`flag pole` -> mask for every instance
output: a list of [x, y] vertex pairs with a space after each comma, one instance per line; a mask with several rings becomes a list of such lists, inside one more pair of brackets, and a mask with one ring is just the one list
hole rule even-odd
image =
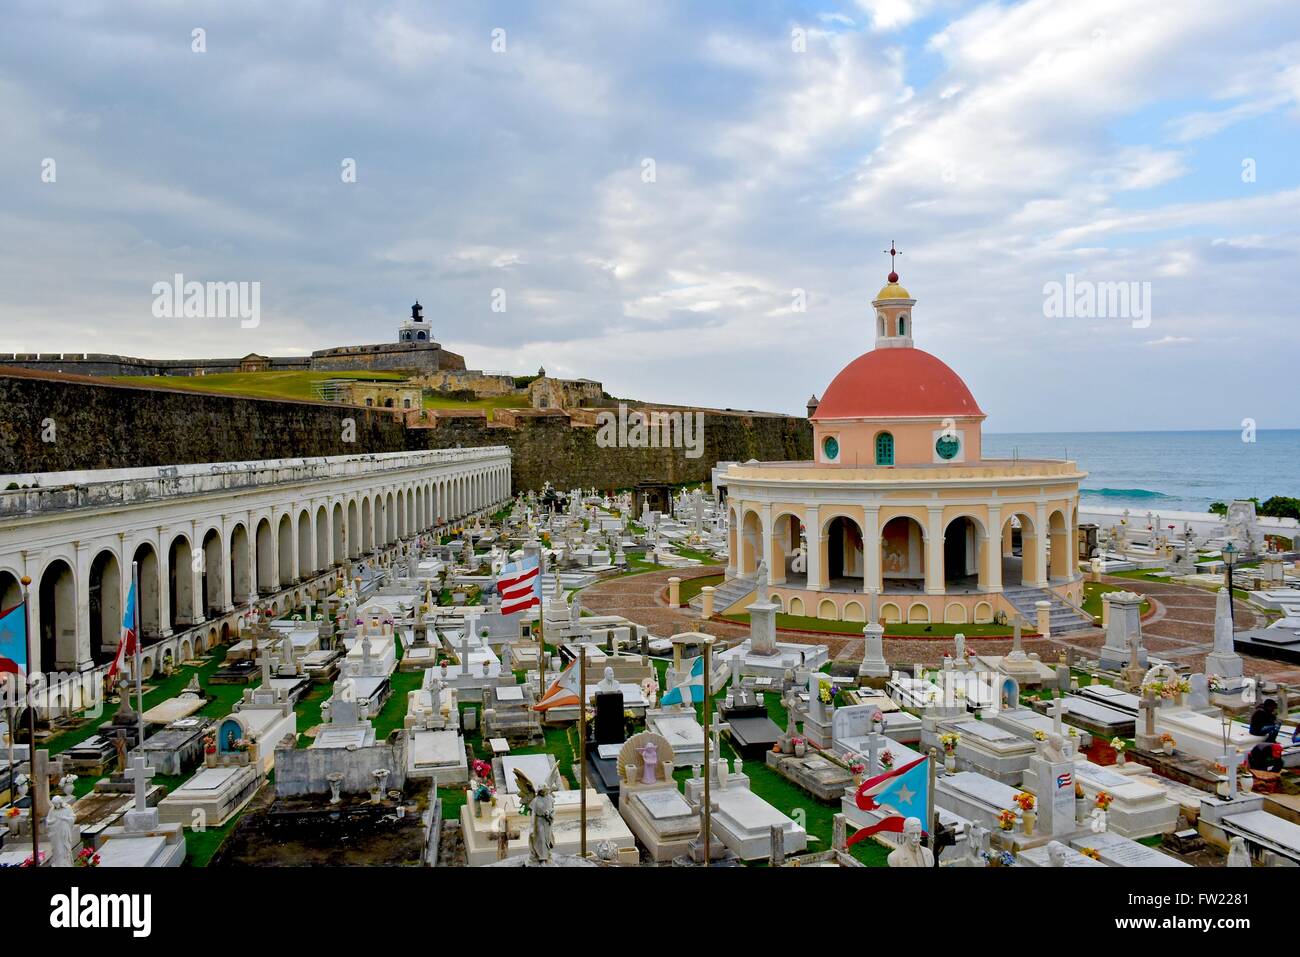
[[[30, 576], [25, 575], [21, 578], [26, 651], [25, 676], [24, 689], [27, 700], [27, 708], [29, 744], [28, 764], [34, 776], [37, 770], [36, 753], [36, 740], [35, 703], [32, 692], [33, 661], [30, 620]], [[39, 817], [37, 813], [37, 790], [33, 790], [30, 808], [30, 819], [32, 835], [33, 867], [41, 866], [39, 851]], [[12, 766], [11, 762], [10, 768], [12, 788]], [[36, 787], [34, 780], [31, 786]]]
[[587, 800], [586, 796], [587, 780], [586, 755], [587, 728], [585, 699], [587, 660], [587, 647], [585, 643], [580, 643], [579, 676], [579, 753], [578, 758], [580, 770], [580, 857], [587, 858]]
[[938, 866], [938, 853], [935, 849], [938, 826], [937, 815], [935, 808], [935, 793], [937, 773], [936, 768], [937, 750], [933, 747], [929, 749], [927, 800], [927, 819], [930, 831], [930, 848], [934, 851], [935, 865]]
[[141, 652], [142, 640], [140, 607], [141, 603], [141, 596], [139, 582], [138, 562], [132, 561], [132, 586], [135, 594], [134, 611], [134, 628], [135, 632], [134, 649], [134, 666], [137, 700], [138, 740], [137, 744], [142, 755], [145, 738], [144, 733], [145, 729], [142, 684], [142, 659]]
[[709, 866], [711, 855], [711, 807], [710, 784], [712, 766], [710, 760], [710, 746], [711, 704], [710, 687], [711, 667], [710, 652], [713, 638], [704, 639], [703, 656], [703, 690], [704, 773], [703, 796], [704, 809], [703, 818], [704, 868]]

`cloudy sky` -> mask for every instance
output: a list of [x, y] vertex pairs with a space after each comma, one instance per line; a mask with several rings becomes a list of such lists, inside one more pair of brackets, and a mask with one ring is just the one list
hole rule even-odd
[[[1300, 7], [1291, 0], [1044, 0], [971, 4], [933, 0], [493, 3], [319, 2], [13, 2], [0, 37], [0, 351], [94, 351], [156, 357], [300, 354], [331, 345], [388, 341], [417, 296], [441, 341], [477, 368], [596, 377], [616, 396], [795, 412], [873, 339], [870, 302], [889, 268], [882, 250], [897, 239], [900, 275], [915, 297], [916, 344], [941, 356], [967, 380], [996, 431], [1235, 428], [1249, 415], [1263, 428], [1300, 426], [1300, 324], [1296, 310], [1300, 229]], [[153, 318], [153, 285], [179, 272], [188, 280], [261, 282], [261, 324], [245, 329], [235, 320]], [[1045, 316], [1045, 286], [1134, 282], [1150, 292], [1148, 317]], [[505, 312], [493, 312], [494, 290], [504, 290]]]

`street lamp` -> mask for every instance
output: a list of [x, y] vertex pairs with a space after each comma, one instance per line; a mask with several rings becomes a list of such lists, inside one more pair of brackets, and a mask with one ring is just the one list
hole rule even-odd
[[1235, 607], [1232, 592], [1232, 575], [1238, 551], [1234, 544], [1230, 541], [1220, 550], [1225, 566], [1225, 586], [1228, 590], [1231, 623], [1235, 632]]

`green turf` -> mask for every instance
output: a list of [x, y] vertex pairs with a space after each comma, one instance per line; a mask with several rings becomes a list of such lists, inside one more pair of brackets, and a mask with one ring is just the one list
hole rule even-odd
[[[1002, 637], [1012, 635], [1012, 629], [1006, 626], [993, 624], [912, 624], [898, 623], [885, 625], [885, 637], [897, 636], [936, 637], [952, 636], [959, 632], [969, 637]], [[777, 613], [776, 618], [777, 628], [802, 631], [859, 635], [863, 634], [864, 622], [841, 621]], [[726, 620], [749, 625], [749, 614], [742, 613], [720, 616]]]
[[[1099, 621], [1102, 611], [1102, 595], [1109, 592], [1124, 590], [1122, 586], [1102, 583], [1084, 582], [1084, 600], [1081, 607], [1086, 612]], [[1150, 600], [1144, 600], [1141, 605], [1141, 614], [1145, 614], [1151, 610]]]
[[688, 603], [701, 592], [702, 588], [708, 586], [716, 587], [723, 582], [724, 576], [719, 574], [688, 579], [681, 583], [679, 592], [680, 600], [683, 605]]

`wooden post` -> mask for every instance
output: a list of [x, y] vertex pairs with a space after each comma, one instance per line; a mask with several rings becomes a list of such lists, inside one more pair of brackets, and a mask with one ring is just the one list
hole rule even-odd
[[704, 771], [702, 828], [704, 844], [704, 867], [709, 867], [711, 855], [711, 798], [710, 783], [711, 775], [710, 752], [711, 738], [710, 734], [711, 712], [710, 681], [711, 653], [712, 637], [704, 640], [703, 655], [703, 693]]

